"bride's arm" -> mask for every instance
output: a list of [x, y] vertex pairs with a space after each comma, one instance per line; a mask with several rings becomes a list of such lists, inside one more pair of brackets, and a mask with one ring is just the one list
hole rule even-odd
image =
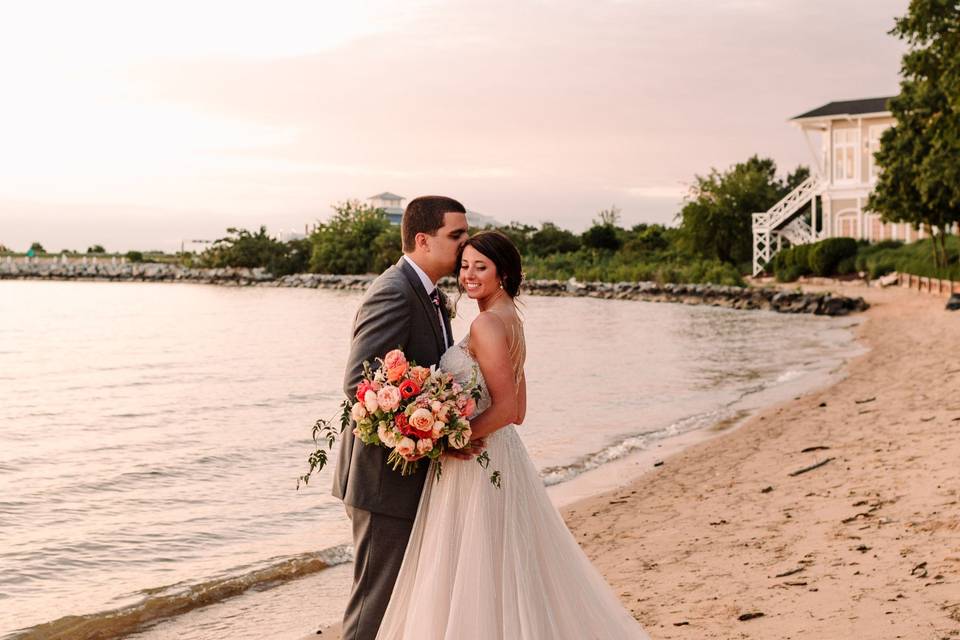
[[491, 398], [491, 405], [471, 422], [472, 439], [483, 438], [516, 420], [518, 415], [518, 394], [514, 382], [513, 369], [508, 349], [506, 328], [502, 320], [492, 313], [483, 311], [473, 322], [470, 329], [470, 347], [479, 365]]

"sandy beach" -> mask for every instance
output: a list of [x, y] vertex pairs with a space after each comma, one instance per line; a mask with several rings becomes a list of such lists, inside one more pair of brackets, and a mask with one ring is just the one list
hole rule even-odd
[[[761, 638], [766, 639], [960, 639], [960, 393], [960, 314], [943, 311], [944, 299], [906, 290], [832, 286], [846, 295], [863, 295], [872, 305], [857, 334], [870, 351], [849, 363], [846, 377], [835, 385], [767, 409], [716, 437], [690, 446], [616, 490], [584, 499], [563, 509], [564, 518], [587, 553], [653, 639]], [[323, 629], [322, 638], [339, 638], [337, 628]]]

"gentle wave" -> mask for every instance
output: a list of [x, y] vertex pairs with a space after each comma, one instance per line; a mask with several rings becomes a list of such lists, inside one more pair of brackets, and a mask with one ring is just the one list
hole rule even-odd
[[659, 440], [707, 426], [723, 419], [723, 409], [690, 416], [674, 423], [663, 429], [629, 436], [620, 441], [582, 457], [569, 464], [543, 468], [540, 474], [546, 487], [569, 481], [583, 473], [622, 458], [636, 451], [647, 449], [652, 441]]
[[317, 552], [306, 553], [276, 561], [263, 567], [235, 575], [229, 575], [194, 584], [178, 584], [146, 589], [136, 592], [143, 598], [133, 605], [86, 615], [64, 617], [15, 632], [9, 640], [107, 640], [124, 637], [160, 620], [172, 617], [240, 595], [253, 588], [266, 589], [351, 561], [353, 556], [352, 546], [343, 544]]

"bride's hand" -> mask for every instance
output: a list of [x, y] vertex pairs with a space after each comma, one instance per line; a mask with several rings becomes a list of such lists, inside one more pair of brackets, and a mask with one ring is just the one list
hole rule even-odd
[[465, 460], [470, 460], [481, 454], [485, 449], [485, 439], [481, 438], [479, 439], [473, 440], [465, 447], [459, 450], [449, 449], [446, 450], [446, 454], [458, 459]]

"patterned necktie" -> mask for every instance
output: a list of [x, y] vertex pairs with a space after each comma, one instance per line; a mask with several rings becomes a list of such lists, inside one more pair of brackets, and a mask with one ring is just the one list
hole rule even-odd
[[444, 324], [444, 317], [442, 311], [439, 288], [435, 288], [429, 295], [433, 303], [436, 308], [441, 328], [444, 338], [445, 347], [450, 347], [450, 341], [449, 336], [446, 335], [446, 328]]

